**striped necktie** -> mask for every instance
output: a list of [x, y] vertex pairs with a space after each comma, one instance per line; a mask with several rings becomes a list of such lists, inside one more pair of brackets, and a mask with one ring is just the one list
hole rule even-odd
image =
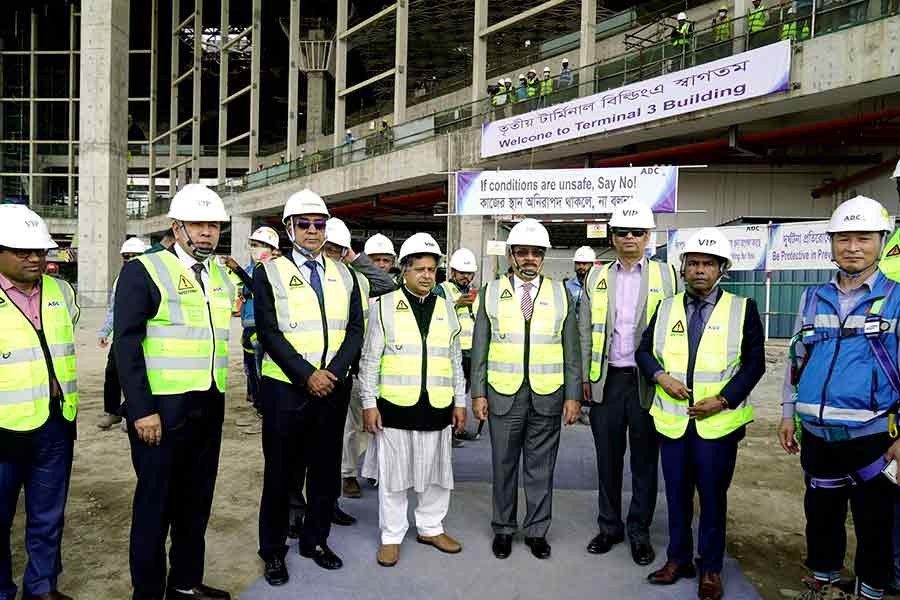
[[526, 321], [527, 320], [531, 320], [533, 312], [533, 300], [531, 296], [530, 290], [534, 287], [532, 283], [526, 282], [521, 285], [522, 293], [520, 301], [522, 313]]

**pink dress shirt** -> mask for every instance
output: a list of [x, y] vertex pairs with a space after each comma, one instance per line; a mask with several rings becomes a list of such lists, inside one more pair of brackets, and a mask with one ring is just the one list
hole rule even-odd
[[616, 367], [635, 367], [635, 332], [637, 307], [640, 302], [639, 296], [641, 284], [642, 269], [646, 259], [642, 259], [629, 270], [617, 260], [612, 267], [617, 269], [615, 284], [616, 302], [616, 313], [610, 341], [609, 356], [609, 365]]
[[7, 295], [34, 325], [36, 329], [41, 329], [40, 280], [35, 284], [30, 293], [25, 293], [18, 288], [6, 277], [0, 274], [0, 286]]

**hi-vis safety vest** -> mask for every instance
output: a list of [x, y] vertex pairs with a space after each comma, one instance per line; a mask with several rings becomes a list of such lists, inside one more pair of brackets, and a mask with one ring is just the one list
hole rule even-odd
[[363, 332], [365, 333], [368, 324], [369, 310], [370, 283], [366, 277], [358, 273], [354, 273], [357, 281], [360, 296], [361, 308], [363, 315]]
[[757, 8], [751, 10], [748, 17], [748, 30], [750, 34], [761, 30], [766, 26], [768, 19], [767, 9], [762, 4]]
[[185, 267], [174, 253], [163, 251], [137, 257], [158, 289], [161, 297], [158, 311], [147, 323], [146, 336], [142, 343], [149, 385], [153, 395], [172, 395], [195, 391], [207, 391], [214, 383], [219, 392], [224, 392], [227, 386], [230, 322], [236, 289], [223, 268], [216, 261], [206, 261], [209, 272], [206, 297], [192, 271]]
[[462, 296], [462, 292], [451, 281], [446, 281], [441, 284], [445, 292], [447, 300], [453, 308], [455, 307], [458, 319], [461, 326], [460, 341], [462, 351], [469, 351], [472, 347], [473, 334], [476, 315], [480, 305], [480, 300], [477, 296], [475, 300], [470, 306], [456, 306], [457, 300]]
[[[608, 277], [610, 265], [606, 265], [600, 268], [592, 267], [585, 280], [584, 293], [588, 294], [591, 304], [591, 323], [592, 335], [590, 377], [591, 381], [596, 382], [600, 379], [606, 350], [607, 320], [609, 303], [608, 290]], [[637, 316], [635, 323], [637, 330], [643, 331], [651, 319], [660, 301], [675, 294], [676, 278], [673, 266], [648, 259], [645, 264], [648, 270], [646, 278], [641, 274], [642, 285], [637, 299], [646, 298], [646, 312]]]
[[385, 337], [385, 344], [380, 364], [379, 387], [379, 396], [392, 404], [403, 407], [413, 406], [420, 400], [423, 372], [430, 405], [437, 409], [447, 408], [453, 400], [453, 372], [450, 357], [451, 342], [460, 333], [460, 324], [452, 304], [442, 297], [437, 297], [430, 323], [427, 337], [423, 338], [408, 300], [403, 292], [398, 290], [381, 297], [379, 304], [380, 317]]
[[564, 381], [564, 355], [562, 341], [562, 327], [568, 311], [568, 296], [562, 283], [542, 277], [531, 282], [539, 286], [533, 305], [532, 318], [527, 324], [522, 313], [520, 300], [509, 278], [504, 276], [487, 284], [485, 291], [485, 308], [491, 324], [491, 338], [488, 355], [487, 378], [489, 385], [499, 394], [514, 395], [520, 388], [527, 373], [532, 392], [543, 395], [551, 394], [562, 388]]
[[885, 245], [880, 260], [878, 267], [887, 278], [900, 283], [900, 229], [896, 229], [893, 233]]
[[[709, 318], [697, 349], [693, 377], [692, 397], [696, 400], [717, 396], [739, 369], [743, 329], [747, 299], [723, 291]], [[684, 292], [660, 302], [653, 338], [655, 357], [666, 372], [679, 381], [687, 382], [689, 350]], [[669, 438], [676, 439], [684, 435], [689, 422], [688, 411], [689, 402], [669, 396], [661, 386], [656, 385], [656, 394], [650, 409], [657, 432]], [[753, 409], [748, 397], [739, 407], [724, 410], [710, 417], [696, 420], [697, 435], [705, 439], [721, 438], [753, 420]]]
[[[0, 399], [0, 428], [16, 431], [33, 431], [45, 423], [49, 417], [51, 384], [49, 370], [37, 331], [29, 319], [21, 312], [4, 291], [0, 290]], [[62, 413], [64, 418], [71, 422], [75, 419], [78, 401], [74, 333], [74, 326], [80, 314], [72, 287], [64, 281], [45, 275], [41, 279], [40, 303], [42, 331], [48, 347], [55, 375], [63, 394]]]
[[[280, 257], [263, 264], [273, 293], [278, 329], [297, 352], [316, 369], [325, 368], [335, 356], [345, 337], [349, 316], [350, 299], [353, 289], [353, 276], [346, 266], [324, 256], [325, 274], [321, 278], [324, 301], [320, 306], [316, 293], [296, 264], [290, 258]], [[288, 384], [289, 379], [267, 352], [263, 357], [261, 374]]]
[[687, 45], [688, 41], [691, 31], [691, 23], [687, 21], [679, 26], [676, 31], [680, 35], [674, 38], [672, 42], [672, 46], [680, 46]]
[[543, 79], [540, 83], [540, 96], [550, 96], [553, 92], [553, 79]]

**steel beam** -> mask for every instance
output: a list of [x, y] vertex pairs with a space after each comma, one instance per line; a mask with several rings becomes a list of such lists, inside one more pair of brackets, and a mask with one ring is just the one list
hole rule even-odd
[[260, 81], [261, 59], [261, 0], [252, 0], [252, 24], [253, 30], [251, 44], [251, 75], [250, 112], [249, 126], [250, 134], [248, 157], [248, 170], [252, 170], [253, 166], [256, 162], [258, 154], [259, 137], [258, 133], [259, 124]]
[[228, 106], [228, 89], [229, 55], [228, 49], [231, 45], [231, 40], [227, 37], [230, 30], [229, 14], [230, 6], [230, 0], [221, 0], [220, 29], [219, 44], [220, 42], [219, 55], [220, 62], [219, 69], [219, 108], [217, 162], [217, 183], [224, 183], [227, 173], [227, 150], [225, 142], [227, 138]]
[[289, 51], [288, 95], [287, 140], [286, 158], [289, 163], [297, 156], [298, 137], [299, 77], [299, 58], [300, 0], [290, 0]]
[[193, 47], [193, 67], [194, 71], [192, 97], [192, 115], [193, 119], [192, 132], [192, 150], [191, 181], [197, 183], [200, 178], [200, 137], [201, 127], [200, 120], [202, 84], [202, 51], [203, 11], [203, 0], [195, 0]]
[[571, 0], [549, 0], [543, 3], [481, 30], [480, 34], [475, 34], [484, 37], [513, 25], [519, 22], [533, 17], [545, 11]]
[[393, 121], [396, 125], [406, 120], [407, 85], [408, 24], [409, 20], [409, 0], [398, 0], [396, 4], [395, 51], [394, 96], [394, 107]]
[[338, 33], [338, 40], [346, 40], [355, 33], [363, 29], [371, 24], [395, 11], [397, 8], [397, 3], [389, 6], [370, 17], [350, 28]]
[[[346, 101], [344, 91], [346, 85], [348, 41], [344, 35], [347, 29], [348, 9], [348, 0], [337, 0], [336, 44], [335, 65], [335, 96], [333, 145], [337, 146], [342, 144], [346, 121]], [[307, 142], [310, 135], [307, 131]]]
[[396, 68], [392, 68], [354, 85], [339, 92], [339, 96], [343, 98], [356, 91], [383, 79], [393, 76], [395, 74]]

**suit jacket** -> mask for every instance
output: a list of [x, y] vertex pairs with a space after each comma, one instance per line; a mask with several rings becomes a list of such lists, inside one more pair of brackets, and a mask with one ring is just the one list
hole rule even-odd
[[[530, 391], [530, 399], [536, 411], [545, 416], [561, 415], [564, 400], [580, 400], [582, 396], [581, 387], [581, 360], [575, 311], [570, 299], [562, 331], [562, 340], [564, 359], [564, 382], [562, 387], [551, 395], [541, 395]], [[487, 359], [492, 336], [490, 320], [487, 315], [485, 305], [485, 284], [480, 291], [481, 302], [476, 317], [471, 355], [471, 368], [470, 393], [473, 398], [487, 396], [490, 413], [499, 416], [506, 414], [512, 406], [517, 395], [505, 395], [497, 392], [487, 383]], [[541, 275], [539, 288], [546, 279]]]
[[[286, 339], [278, 327], [273, 294], [265, 269], [258, 268], [254, 270], [253, 290], [255, 319], [258, 338], [263, 349], [282, 370], [292, 383], [296, 395], [292, 400], [285, 394], [285, 401], [291, 403], [296, 408], [311, 397], [306, 387], [307, 378], [317, 369], [301, 356]], [[336, 376], [340, 383], [347, 378], [351, 365], [360, 349], [363, 342], [363, 317], [357, 280], [353, 278], [353, 289], [350, 297], [349, 316], [345, 338], [329, 364], [323, 367]], [[298, 269], [298, 274], [306, 280], [305, 269]]]
[[[399, 285], [393, 277], [376, 266], [366, 254], [361, 253], [350, 264], [351, 269], [368, 280], [370, 287], [370, 298], [375, 298], [399, 289]], [[368, 306], [362, 308], [367, 311]]]
[[[592, 402], [603, 403], [603, 395], [609, 364], [609, 354], [613, 330], [617, 315], [616, 292], [617, 269], [613, 263], [608, 270], [607, 281], [608, 306], [606, 324], [606, 332], [600, 378], [592, 386]], [[589, 374], [591, 365], [592, 331], [592, 311], [591, 290], [584, 290], [579, 307], [578, 327], [580, 335], [580, 343], [582, 363], [582, 382], [591, 382]], [[644, 329], [643, 323], [646, 317], [648, 294], [639, 294], [639, 304], [636, 308], [636, 323], [634, 333], [634, 348], [638, 348]], [[654, 386], [639, 377], [638, 390], [640, 403], [643, 408], [649, 409], [654, 396]], [[647, 290], [649, 278], [648, 260], [641, 270], [641, 290]], [[668, 268], [672, 270], [675, 294], [681, 291], [682, 283], [671, 265], [662, 264], [663, 268]]]

